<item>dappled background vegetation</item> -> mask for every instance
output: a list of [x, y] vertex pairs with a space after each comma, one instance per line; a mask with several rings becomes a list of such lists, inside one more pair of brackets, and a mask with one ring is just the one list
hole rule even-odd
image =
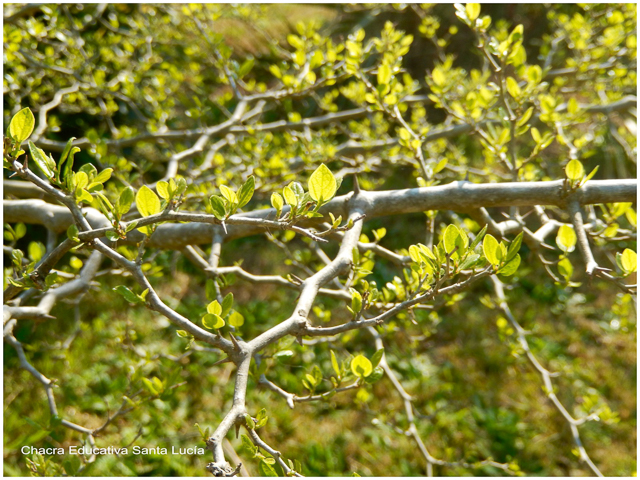
[[[48, 111], [46, 128], [35, 132], [39, 147], [59, 153], [71, 136], [82, 141], [76, 162], [115, 170], [104, 194], [115, 196], [123, 185], [141, 186], [166, 178], [168, 165], [191, 184], [185, 208], [202, 209], [220, 181], [238, 186], [253, 172], [258, 182], [251, 208], [267, 207], [272, 190], [307, 177], [323, 161], [343, 180], [338, 195], [353, 190], [352, 173], [359, 172], [360, 187], [369, 190], [403, 189], [467, 179], [475, 183], [512, 181], [498, 154], [471, 134], [435, 139], [424, 147], [425, 161], [419, 163], [407, 142], [383, 143], [403, 136], [378, 110], [341, 124], [302, 129], [222, 135], [182, 161], [175, 156], [198, 139], [126, 142], [139, 134], [198, 128], [225, 123], [238, 104], [234, 89], [256, 95], [282, 85], [292, 89], [262, 112], [261, 122], [290, 121], [377, 105], [338, 65], [352, 44], [380, 36], [390, 56], [400, 59], [398, 97], [415, 96], [406, 115], [422, 134], [456, 125], [464, 118], [483, 121], [489, 109], [481, 87], [491, 79], [475, 33], [457, 17], [453, 5], [219, 5], [70, 5], [4, 6], [4, 126], [21, 107]], [[383, 327], [388, 360], [413, 400], [418, 431], [435, 458], [472, 463], [489, 457], [527, 475], [587, 475], [591, 471], [579, 461], [569, 426], [546, 396], [538, 373], [530, 366], [499, 306], [488, 280], [464, 292], [436, 301], [434, 309], [400, 313]], [[35, 368], [58, 381], [55, 393], [61, 415], [89, 428], [99, 427], [128, 398], [144, 390], [141, 379], [157, 377], [173, 387], [161, 395], [138, 395], [138, 407], [118, 417], [95, 438], [98, 446], [205, 446], [196, 426], [216, 428], [232, 402], [234, 364], [213, 365], [223, 357], [216, 351], [192, 351], [167, 320], [140, 305], [133, 307], [112, 289], [126, 281], [104, 265], [87, 293], [58, 303], [47, 320], [21, 320], [13, 331]], [[579, 157], [588, 172], [599, 166], [596, 179], [636, 177], [635, 108], [586, 112], [582, 106], [620, 103], [636, 92], [636, 5], [483, 4], [481, 16], [490, 15], [492, 34], [504, 42], [522, 24], [522, 49], [514, 50], [519, 59], [508, 68], [529, 84], [543, 138], [525, 137], [527, 146], [544, 145], [539, 156], [521, 169], [515, 180], [537, 181], [562, 178], [569, 154]], [[507, 299], [541, 364], [560, 375], [554, 379], [559, 400], [577, 417], [598, 411], [600, 419], [581, 426], [582, 442], [604, 475], [628, 476], [636, 472], [636, 300], [609, 282], [587, 278], [578, 252], [571, 253], [572, 269], [550, 275], [525, 244], [519, 271], [507, 281]], [[250, 378], [247, 403], [252, 415], [264, 407], [270, 419], [260, 435], [288, 458], [300, 461], [303, 475], [424, 475], [425, 463], [412, 439], [402, 433], [409, 426], [401, 398], [385, 378], [366, 388], [338, 394], [323, 402], [297, 404], [295, 409]], [[4, 475], [77, 473], [81, 465], [77, 456], [22, 456], [20, 446], [66, 446], [83, 442], [83, 435], [64, 428], [49, 412], [42, 386], [20, 366], [14, 348], [4, 345]], [[306, 394], [302, 380], [318, 366], [329, 388], [332, 349], [342, 361], [361, 352], [370, 358], [376, 350], [367, 332], [354, 331], [329, 342], [299, 344], [291, 337], [269, 347], [264, 356], [269, 378], [287, 391]], [[240, 264], [254, 274], [305, 275], [322, 267], [307, 239], [288, 231], [231, 240], [224, 246], [220, 265]], [[154, 251], [146, 272], [163, 301], [188, 318], [200, 318], [206, 299], [206, 275], [177, 251]], [[220, 279], [222, 294], [232, 292], [245, 322], [239, 334], [249, 340], [289, 316], [298, 292], [272, 284], [250, 283], [229, 273]], [[365, 238], [396, 252], [423, 241], [431, 218], [438, 238], [444, 225], [456, 223], [475, 233], [483, 226], [466, 213], [443, 211], [373, 219], [365, 223]], [[203, 456], [101, 456], [83, 468], [81, 475], [202, 475], [210, 454]], [[635, 245], [635, 205], [620, 204], [605, 211], [607, 232], [591, 241], [603, 247], [598, 259], [615, 269], [615, 253]], [[5, 226], [5, 244], [22, 250], [35, 261], [49, 240], [42, 225]], [[396, 291], [402, 284], [402, 270], [386, 258], [376, 257], [367, 280]], [[319, 325], [350, 319], [344, 301], [323, 297], [316, 302], [312, 319]], [[258, 463], [231, 434], [224, 448], [232, 465], [241, 460], [250, 475], [260, 475]], [[506, 475], [505, 471], [491, 466], [435, 468], [438, 475]], [[81, 249], [66, 256], [58, 267], [62, 273], [77, 274], [89, 252]], [[362, 53], [361, 68], [376, 70], [380, 55]], [[545, 91], [536, 90], [534, 64], [547, 74]], [[15, 184], [5, 183], [5, 199], [26, 196]], [[311, 74], [300, 69], [319, 50], [324, 52]], [[550, 118], [563, 100], [571, 117]], [[333, 259], [340, 244], [332, 242], [324, 250]], [[5, 255], [5, 276], [11, 275], [10, 256]], [[120, 251], [135, 256], [135, 247], [122, 245]]]

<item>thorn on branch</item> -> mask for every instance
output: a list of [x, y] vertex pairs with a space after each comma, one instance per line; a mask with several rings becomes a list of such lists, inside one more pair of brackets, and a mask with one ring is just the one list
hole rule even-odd
[[221, 365], [222, 364], [231, 362], [231, 361], [230, 357], [226, 357], [214, 363], [213, 366]]
[[229, 333], [232, 342], [234, 346], [237, 351], [241, 351], [241, 348], [235, 337], [231, 332], [230, 335]]

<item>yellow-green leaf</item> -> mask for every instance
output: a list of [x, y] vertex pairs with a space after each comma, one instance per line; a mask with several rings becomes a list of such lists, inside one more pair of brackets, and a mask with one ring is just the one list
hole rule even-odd
[[87, 172], [81, 171], [75, 174], [75, 179], [76, 187], [77, 189], [81, 189], [85, 188], [88, 184], [88, 177], [86, 173]]
[[373, 370], [373, 367], [369, 359], [368, 359], [362, 355], [358, 355], [352, 359], [351, 364], [351, 370], [357, 377], [364, 378], [371, 374]]
[[489, 262], [493, 265], [499, 265], [500, 261], [498, 253], [499, 245], [496, 239], [490, 234], [486, 234], [483, 240], [483, 251], [485, 256]]
[[288, 186], [285, 186], [283, 190], [283, 195], [285, 200], [287, 204], [293, 207], [297, 205], [297, 198], [294, 193], [292, 189]]
[[104, 183], [108, 180], [109, 180], [113, 171], [113, 169], [112, 168], [109, 168], [102, 170], [93, 180], [94, 183], [98, 183], [100, 184]]
[[169, 184], [165, 181], [158, 181], [156, 185], [156, 189], [158, 193], [163, 199], [167, 199], [168, 200], [170, 196], [169, 191]]
[[210, 198], [210, 204], [214, 215], [219, 220], [223, 220], [226, 216], [225, 204], [224, 200], [220, 197], [213, 194]]
[[620, 259], [620, 263], [623, 269], [628, 273], [634, 273], [637, 269], [637, 254], [632, 250], [627, 248], [623, 252]]
[[420, 264], [423, 260], [420, 254], [420, 249], [415, 245], [413, 245], [409, 247], [409, 254], [413, 262]]
[[444, 233], [443, 238], [445, 250], [448, 255], [455, 249], [456, 245], [456, 241], [460, 235], [460, 231], [456, 226], [452, 224], [447, 227]]
[[537, 128], [533, 127], [531, 129], [531, 134], [534, 141], [538, 144], [540, 144], [542, 139], [541, 135]]
[[284, 203], [283, 199], [281, 195], [275, 192], [274, 192], [271, 197], [271, 203], [274, 208], [279, 212], [281, 211], [284, 205]]
[[437, 86], [443, 86], [446, 82], [446, 77], [443, 71], [439, 68], [435, 68], [432, 72], [432, 78], [434, 82]]
[[564, 258], [558, 262], [558, 272], [568, 281], [571, 277], [573, 274], [574, 269], [570, 261], [566, 256], [565, 258]]
[[582, 164], [579, 160], [573, 159], [567, 164], [566, 169], [566, 174], [568, 179], [573, 181], [577, 181], [581, 180], [584, 176], [585, 172], [584, 168]]
[[523, 126], [531, 117], [533, 113], [533, 107], [529, 107], [518, 121], [517, 120], [516, 126], [519, 127]]
[[236, 311], [233, 311], [230, 315], [228, 319], [229, 325], [236, 327], [241, 327], [244, 323], [244, 319], [243, 315]]
[[33, 142], [29, 141], [28, 143], [31, 154], [34, 161], [39, 168], [44, 174], [47, 178], [51, 179], [54, 174], [53, 170], [55, 167], [55, 162], [48, 158], [42, 149], [38, 148]]
[[576, 234], [572, 226], [564, 224], [559, 228], [556, 240], [557, 245], [565, 252], [572, 252], [575, 248], [576, 243], [577, 239]]
[[505, 264], [505, 266], [500, 269], [499, 273], [504, 276], [510, 276], [514, 274], [519, 266], [521, 262], [521, 258], [519, 254], [516, 254], [515, 257]]
[[510, 95], [514, 98], [518, 98], [521, 94], [522, 93], [517, 81], [512, 77], [508, 77], [506, 81], [506, 83], [507, 89]]
[[391, 69], [389, 65], [385, 63], [379, 66], [377, 74], [377, 79], [378, 85], [385, 85], [389, 84], [391, 77], [391, 73], [392, 75]]
[[10, 123], [9, 130], [10, 135], [16, 142], [21, 143], [28, 139], [34, 129], [35, 121], [33, 114], [29, 108], [26, 107], [15, 114]]
[[215, 300], [207, 305], [207, 312], [211, 314], [213, 314], [220, 315], [222, 311], [222, 307], [221, 306], [217, 300]]
[[238, 198], [235, 192], [228, 187], [224, 185], [220, 185], [219, 189], [223, 197], [227, 199], [230, 203], [234, 204], [238, 203]]
[[142, 186], [138, 191], [136, 195], [136, 205], [138, 210], [143, 217], [151, 216], [160, 212], [161, 210], [161, 206], [160, 201], [158, 197], [151, 189], [146, 186]]
[[567, 105], [567, 110], [570, 114], [574, 114], [578, 112], [579, 107], [578, 103], [576, 99], [572, 97], [568, 102]]
[[469, 20], [473, 21], [479, 17], [480, 13], [481, 7], [479, 3], [470, 3], [466, 4], [466, 12], [469, 19]]
[[316, 201], [322, 200], [324, 203], [334, 197], [337, 187], [336, 180], [332, 173], [325, 164], [321, 164], [312, 174], [309, 180], [309, 193], [312, 199]]
[[341, 377], [341, 370], [338, 363], [335, 353], [331, 350], [330, 349], [331, 358], [331, 362], [333, 369], [339, 379], [340, 375]]
[[216, 314], [208, 313], [202, 317], [202, 323], [205, 328], [210, 329], [217, 329], [222, 328], [225, 324], [224, 320], [220, 316]]
[[253, 195], [255, 188], [255, 180], [253, 176], [249, 176], [249, 177], [239, 190], [237, 194], [238, 202], [238, 207], [241, 208], [247, 204], [251, 199]]

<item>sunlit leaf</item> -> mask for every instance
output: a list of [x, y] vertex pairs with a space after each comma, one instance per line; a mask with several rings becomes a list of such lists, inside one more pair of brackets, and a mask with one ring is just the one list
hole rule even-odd
[[357, 355], [352, 359], [351, 364], [351, 369], [354, 375], [361, 378], [364, 378], [371, 374], [373, 367], [371, 361], [362, 355]]
[[136, 206], [140, 214], [145, 217], [160, 213], [161, 209], [161, 204], [157, 195], [149, 188], [145, 185], [139, 189], [136, 195]]
[[327, 166], [323, 164], [314, 171], [309, 180], [309, 192], [312, 199], [318, 202], [321, 198], [325, 202], [334, 197], [337, 187], [335, 178]]
[[9, 132], [11, 136], [16, 142], [21, 143], [28, 139], [33, 131], [35, 123], [35, 119], [31, 111], [27, 106], [21, 110], [17, 112], [11, 120], [9, 127]]

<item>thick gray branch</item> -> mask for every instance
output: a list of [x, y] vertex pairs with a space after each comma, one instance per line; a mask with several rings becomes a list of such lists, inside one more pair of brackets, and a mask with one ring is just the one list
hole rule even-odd
[[[389, 191], [361, 192], [363, 211], [369, 218], [436, 210], [468, 211], [482, 206], [486, 208], [493, 207], [550, 205], [565, 207], [568, 202], [563, 180], [546, 182], [532, 182], [476, 184], [462, 181], [440, 186]], [[4, 221], [11, 223], [22, 222], [43, 225], [56, 232], [64, 232], [74, 220], [66, 207], [48, 204], [41, 200], [4, 200]], [[589, 204], [624, 202], [635, 202], [637, 193], [637, 179], [622, 179], [618, 180], [591, 180], [570, 197], [582, 205]], [[160, 225], [149, 242], [150, 247], [169, 249], [181, 249], [190, 244], [209, 244], [216, 225], [200, 223], [187, 224]], [[249, 236], [265, 232], [258, 222], [256, 225], [229, 225], [225, 240]], [[321, 213], [347, 216], [347, 203], [352, 194], [347, 194], [333, 199], [321, 209]], [[87, 208], [82, 211], [93, 228], [106, 227], [108, 223], [103, 215], [94, 209]], [[233, 216], [239, 219], [275, 219], [275, 209], [263, 209]], [[135, 243], [142, 240], [142, 234], [134, 230], [123, 243]], [[299, 223], [302, 227], [316, 225], [324, 219], [308, 219]]]

